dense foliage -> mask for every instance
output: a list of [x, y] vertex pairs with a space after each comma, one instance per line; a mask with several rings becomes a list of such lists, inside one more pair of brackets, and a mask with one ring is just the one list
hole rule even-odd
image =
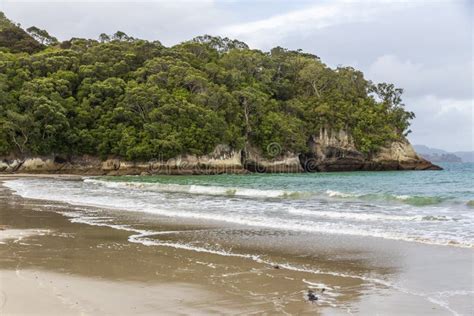
[[37, 41], [19, 26], [14, 24], [6, 18], [4, 14], [0, 11], [0, 48], [6, 47], [9, 51], [14, 53], [19, 52], [24, 52], [33, 53], [39, 51], [45, 47]]
[[[220, 37], [202, 36], [169, 48], [160, 43], [131, 38], [121, 31], [111, 36], [102, 33], [97, 40], [75, 38], [60, 43], [46, 32], [37, 28], [28, 28], [32, 37], [24, 38], [25, 33], [22, 29], [21, 44], [16, 40], [4, 41], [5, 29], [0, 31], [0, 154], [45, 154], [118, 156], [133, 160], [142, 160], [159, 157], [168, 158], [184, 153], [204, 154], [213, 150], [217, 144], [227, 144], [237, 149], [250, 145], [263, 149], [275, 141], [285, 150], [304, 153], [310, 135], [316, 134], [321, 127], [348, 130], [353, 136], [359, 149], [368, 154], [376, 152], [386, 142], [400, 138], [406, 132], [413, 114], [404, 110], [400, 97], [402, 91], [387, 84], [374, 85], [365, 79], [361, 72], [349, 67], [328, 68], [317, 56], [277, 47], [267, 53], [250, 49], [245, 43]], [[14, 28], [4, 17], [2, 24]]]

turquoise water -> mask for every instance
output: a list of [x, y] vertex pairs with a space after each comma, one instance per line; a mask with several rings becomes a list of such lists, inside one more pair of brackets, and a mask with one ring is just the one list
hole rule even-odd
[[229, 225], [239, 225], [297, 232], [354, 235], [460, 247], [472, 247], [474, 243], [474, 164], [443, 164], [443, 171], [346, 172], [338, 173], [219, 175], [185, 176], [134, 176], [87, 178], [80, 182], [38, 179], [34, 180], [14, 180], [6, 184], [23, 196], [28, 197], [62, 201], [70, 203], [123, 209], [133, 212], [142, 212], [163, 216], [220, 222]]
[[[275, 191], [282, 191], [282, 196], [293, 197], [306, 197], [319, 194], [334, 197], [372, 201], [382, 201], [403, 203], [421, 206], [452, 203], [457, 204], [474, 204], [474, 163], [448, 163], [443, 165], [444, 171], [420, 171], [361, 172], [317, 173], [295, 174], [267, 174], [233, 175], [176, 176], [140, 176], [104, 177], [103, 179], [108, 181], [153, 184], [229, 188], [223, 193], [239, 195], [239, 189], [267, 190], [269, 197], [275, 197]], [[256, 196], [260, 193], [264, 196], [264, 192], [255, 192]], [[214, 193], [209, 189], [209, 194]]]

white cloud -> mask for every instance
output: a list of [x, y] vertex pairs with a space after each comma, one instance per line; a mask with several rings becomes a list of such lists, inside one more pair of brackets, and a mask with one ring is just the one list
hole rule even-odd
[[410, 60], [402, 60], [398, 57], [394, 55], [385, 55], [376, 59], [369, 67], [366, 76], [376, 82], [390, 82], [405, 89], [406, 96], [419, 96], [432, 94], [444, 98], [472, 98], [472, 61], [444, 60], [440, 60], [437, 66], [427, 66], [420, 63], [415, 63]]
[[409, 60], [404, 60], [394, 55], [385, 55], [378, 58], [371, 64], [366, 72], [366, 76], [376, 82], [391, 82], [397, 86], [405, 88], [405, 101], [407, 109], [416, 113], [416, 117], [411, 128], [413, 132], [409, 138], [414, 144], [422, 144], [434, 147], [438, 147], [451, 151], [473, 149], [473, 140], [474, 112], [472, 92], [472, 60], [465, 62], [453, 60], [441, 60], [437, 66], [429, 66]]
[[408, 110], [414, 111], [416, 115], [411, 128], [413, 133], [409, 135], [410, 141], [415, 144], [423, 144], [432, 147], [436, 147], [451, 151], [474, 150], [474, 104], [472, 99], [466, 99], [462, 100], [454, 99], [438, 98], [432, 95], [425, 96], [406, 100]]
[[368, 22], [377, 18], [378, 14], [382, 11], [386, 12], [417, 5], [416, 1], [400, 1], [396, 3], [388, 1], [342, 1], [323, 2], [300, 10], [296, 10], [251, 22], [236, 24], [222, 27], [217, 33], [233, 36], [248, 42], [251, 46], [255, 47], [268, 49], [272, 46], [280, 44], [281, 39], [293, 34], [299, 36], [327, 27], [355, 22]]
[[104, 32], [110, 34], [120, 30], [132, 36], [152, 40], [159, 40], [168, 45], [173, 45], [181, 41], [188, 40], [195, 36], [204, 34], [228, 21], [232, 21], [229, 13], [219, 10], [214, 0], [194, 1], [165, 1], [161, 0], [135, 1], [112, 1], [108, 0], [96, 1], [33, 1], [23, 2], [3, 0], [0, 9], [5, 11], [6, 15], [15, 22], [20, 22], [25, 28], [34, 25], [47, 30], [51, 34], [63, 40], [75, 37], [97, 38], [99, 34]]

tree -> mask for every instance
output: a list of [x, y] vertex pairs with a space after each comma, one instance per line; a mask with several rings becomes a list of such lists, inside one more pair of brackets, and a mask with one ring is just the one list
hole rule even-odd
[[371, 85], [370, 90], [368, 91], [375, 93], [376, 95], [388, 108], [400, 106], [403, 106], [401, 96], [403, 93], [403, 89], [397, 88], [392, 84], [380, 83], [375, 85]]
[[106, 33], [101, 33], [99, 36], [99, 40], [101, 43], [105, 43], [110, 41], [111, 40], [109, 35], [105, 34]]
[[198, 43], [202, 43], [208, 45], [212, 48], [216, 50], [220, 53], [225, 53], [233, 49], [242, 50], [248, 50], [249, 48], [247, 44], [243, 42], [236, 40], [232, 40], [227, 37], [223, 38], [219, 36], [204, 35], [196, 37], [191, 41]]
[[328, 76], [330, 73], [325, 67], [322, 63], [314, 61], [315, 62], [309, 62], [299, 73], [299, 77], [303, 85], [307, 86], [308, 88], [305, 92], [310, 95], [314, 95], [319, 98], [321, 98], [329, 84]]
[[241, 90], [234, 91], [234, 96], [237, 100], [244, 117], [244, 135], [246, 139], [249, 139], [252, 135], [254, 131], [254, 127], [257, 125], [259, 112], [263, 111], [265, 102], [267, 101], [267, 96], [253, 87], [247, 87]]
[[149, 122], [149, 113], [154, 109], [160, 106], [164, 102], [161, 100], [163, 96], [167, 94], [167, 92], [157, 87], [157, 86], [141, 84], [131, 83], [127, 88], [123, 99], [119, 105], [125, 108], [129, 108], [135, 116], [136, 115], [143, 122]]
[[114, 33], [112, 38], [115, 40], [120, 41], [128, 41], [132, 39], [131, 37], [130, 37], [125, 33], [121, 31], [116, 31], [118, 32]]
[[29, 53], [34, 53], [39, 51], [45, 47], [31, 37], [29, 34], [6, 18], [4, 14], [0, 11], [0, 48], [5, 48], [14, 53], [24, 52]]
[[27, 147], [34, 132], [34, 120], [30, 115], [17, 113], [13, 111], [8, 111], [6, 114], [6, 119], [2, 123], [2, 129], [5, 133], [5, 135], [8, 135], [11, 141], [21, 155], [25, 154], [27, 151]]
[[34, 26], [27, 28], [27, 32], [36, 40], [40, 43], [44, 45], [54, 45], [58, 43], [58, 41], [56, 37], [52, 36], [45, 30], [40, 29], [35, 26]]
[[[273, 111], [266, 114], [263, 118], [261, 123], [258, 127], [261, 137], [261, 148], [264, 148], [263, 154], [271, 158], [282, 155], [287, 151], [292, 152], [304, 152], [306, 149], [306, 143], [309, 136], [305, 132], [305, 126], [304, 122], [292, 116], [279, 112], [273, 112]], [[278, 151], [276, 153], [274, 148], [272, 148], [273, 144], [277, 144]]]
[[366, 80], [362, 72], [350, 67], [331, 68], [322, 63], [318, 56], [301, 51], [275, 47], [269, 53], [251, 49], [244, 43], [233, 39], [204, 35], [171, 47], [165, 47], [158, 41], [137, 40], [118, 30], [112, 37], [102, 33], [97, 40], [80, 38], [73, 38], [51, 47], [57, 41], [45, 31], [34, 27], [28, 29], [30, 35], [0, 14], [0, 129], [0, 155], [57, 154], [115, 156], [133, 160], [144, 160], [158, 157], [171, 158], [181, 154], [203, 155], [212, 152], [217, 144], [226, 144], [238, 151], [250, 145], [265, 153], [271, 144], [278, 143], [282, 151], [305, 152], [308, 139], [324, 128], [336, 130], [342, 129], [351, 134], [358, 149], [368, 155], [372, 155], [389, 142], [403, 139], [409, 131], [410, 122], [415, 115], [405, 109], [402, 99], [403, 90], [386, 83], [374, 84]]
[[397, 134], [405, 136], [412, 131], [407, 130], [409, 127], [409, 121], [416, 117], [413, 112], [409, 112], [405, 111], [404, 106], [405, 106], [402, 102], [403, 89], [397, 88], [392, 84], [382, 83], [370, 86], [369, 91], [375, 93], [376, 95], [381, 101], [386, 111], [391, 124], [392, 124], [397, 131]]

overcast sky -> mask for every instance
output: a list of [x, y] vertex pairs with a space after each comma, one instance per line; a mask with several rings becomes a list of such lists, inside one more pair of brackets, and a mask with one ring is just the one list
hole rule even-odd
[[353, 1], [220, 1], [216, 0], [176, 1], [77, 1], [44, 1], [0, 0], [0, 9], [11, 19], [25, 27], [34, 25], [47, 30], [53, 35], [62, 40], [72, 37], [97, 38], [101, 32], [112, 34], [118, 29], [134, 37], [160, 41], [169, 46], [203, 34], [220, 35], [243, 40], [253, 48], [268, 50], [276, 45], [292, 49], [302, 49], [321, 57], [322, 61], [332, 67], [339, 65], [352, 66], [362, 70], [368, 79], [378, 82], [384, 81], [393, 83], [405, 90], [404, 99], [407, 109], [415, 112], [417, 116], [412, 125], [411, 142], [452, 151], [473, 150], [474, 144], [473, 124], [474, 118], [473, 91], [473, 7], [470, 1]]

